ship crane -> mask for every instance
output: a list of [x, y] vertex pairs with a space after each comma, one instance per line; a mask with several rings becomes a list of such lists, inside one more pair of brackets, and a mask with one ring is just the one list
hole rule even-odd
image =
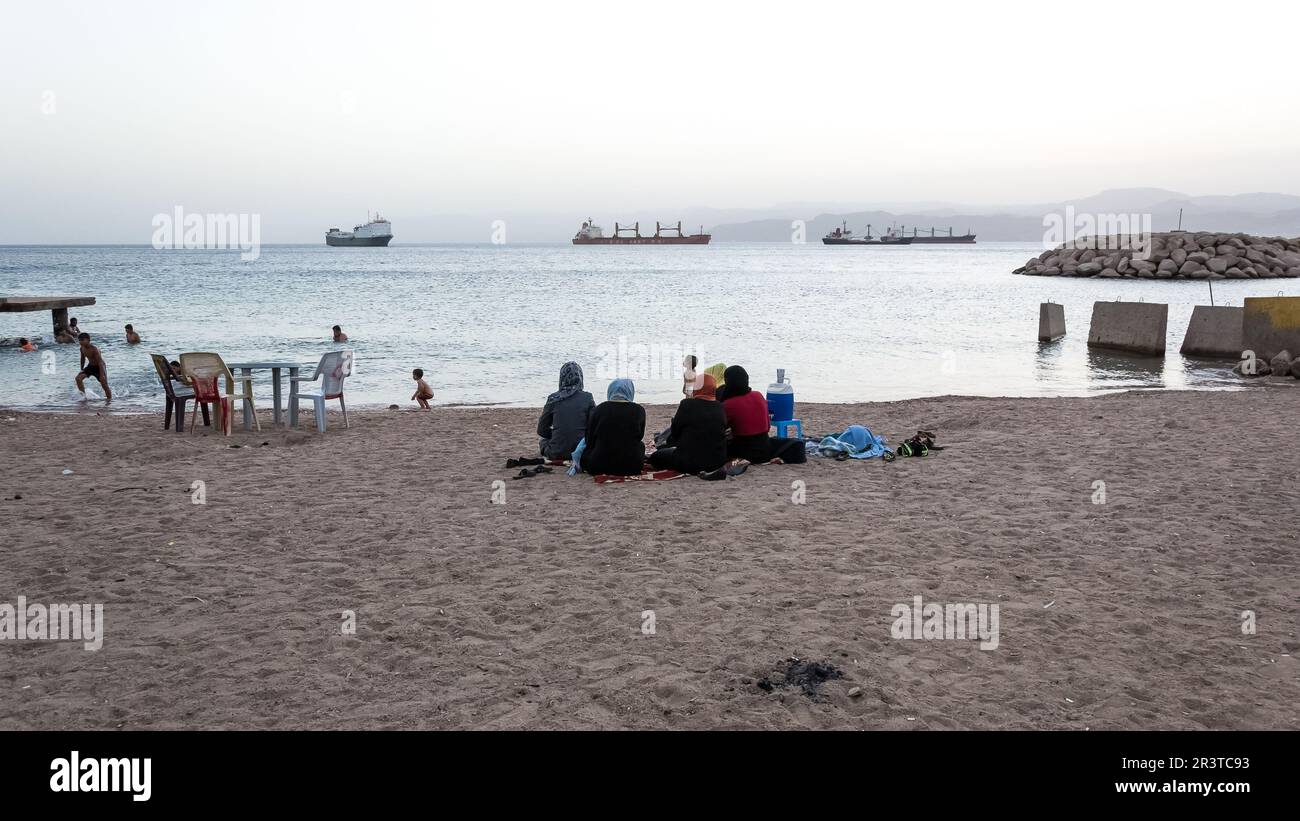
[[621, 236], [623, 231], [630, 231], [634, 232], [635, 237], [640, 238], [641, 236], [639, 230], [639, 221], [637, 221], [632, 228], [621, 226], [617, 221], [615, 224], [615, 237]]

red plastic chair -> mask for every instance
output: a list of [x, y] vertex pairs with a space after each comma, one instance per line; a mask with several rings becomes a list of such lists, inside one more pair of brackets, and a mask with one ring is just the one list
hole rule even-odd
[[229, 397], [221, 395], [219, 389], [219, 378], [215, 376], [207, 377], [194, 376], [192, 380], [195, 404], [191, 412], [190, 426], [192, 435], [196, 431], [195, 424], [195, 417], [200, 405], [204, 408], [206, 414], [207, 406], [212, 405], [214, 409], [216, 426], [227, 436], [231, 435], [231, 406]]
[[[231, 416], [234, 409], [244, 402], [252, 411], [252, 379], [246, 376], [236, 380], [218, 354], [207, 352], [189, 352], [179, 355], [182, 369], [192, 382], [195, 394], [195, 410], [212, 404], [218, 417], [214, 422], [228, 437], [231, 433]], [[226, 382], [226, 394], [221, 396], [218, 384], [223, 377]], [[260, 432], [260, 424], [254, 411], [252, 415], [253, 422]], [[193, 433], [194, 411], [191, 411], [191, 427]], [[235, 384], [240, 385], [241, 391], [235, 392]]]

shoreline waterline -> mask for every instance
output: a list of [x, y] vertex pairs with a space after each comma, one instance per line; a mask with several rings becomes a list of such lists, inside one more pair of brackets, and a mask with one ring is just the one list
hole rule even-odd
[[[1192, 388], [1118, 388], [1075, 394], [1021, 396], [984, 394], [942, 394], [883, 400], [831, 402], [798, 401], [797, 408], [816, 410], [831, 407], [890, 406], [918, 402], [971, 401], [1042, 402], [1088, 399], [1102, 399], [1134, 395], [1215, 394], [1289, 390], [1295, 380], [1259, 378], [1238, 386], [1208, 386]], [[422, 411], [415, 403], [399, 404], [396, 408], [381, 404], [348, 404], [349, 416], [382, 417], [407, 413], [436, 415], [440, 411], [541, 411], [545, 403], [457, 403], [439, 404], [434, 400], [431, 411]], [[105, 406], [101, 400], [92, 400], [83, 408], [35, 408], [0, 403], [0, 413], [24, 415], [141, 417], [163, 415], [163, 409]], [[671, 414], [678, 404], [674, 402], [638, 402], [648, 410], [661, 410]], [[263, 423], [273, 414], [269, 401], [256, 404], [256, 411]], [[242, 431], [242, 411], [237, 409], [233, 431]], [[326, 407], [331, 418], [341, 417], [336, 405]], [[299, 430], [307, 430], [311, 426], [300, 421]], [[281, 412], [287, 417], [287, 405], [282, 405]], [[604, 401], [603, 396], [596, 396], [597, 403]]]

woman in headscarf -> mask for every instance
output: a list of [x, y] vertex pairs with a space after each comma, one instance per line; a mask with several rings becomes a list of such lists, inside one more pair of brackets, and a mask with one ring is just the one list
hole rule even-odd
[[726, 419], [723, 409], [716, 400], [716, 383], [712, 375], [707, 372], [698, 377], [697, 385], [680, 403], [672, 421], [667, 446], [652, 453], [649, 460], [657, 469], [669, 469], [692, 474], [717, 470], [727, 461], [726, 444]]
[[635, 390], [634, 383], [628, 379], [614, 379], [609, 386], [606, 400], [592, 411], [587, 425], [586, 442], [580, 460], [581, 470], [592, 475], [605, 474], [628, 476], [641, 474], [645, 459], [644, 435], [646, 418], [644, 408], [634, 402]]
[[722, 403], [729, 431], [727, 454], [730, 459], [756, 463], [781, 463], [794, 464], [806, 462], [806, 448], [803, 438], [769, 437], [771, 421], [765, 396], [750, 388], [748, 374], [743, 367], [733, 366], [726, 369], [727, 397]]
[[748, 372], [741, 366], [726, 367], [725, 376], [727, 387], [726, 399], [722, 403], [726, 419], [731, 435], [727, 448], [728, 458], [747, 460], [754, 463], [768, 462], [771, 450], [769, 439], [770, 420], [765, 395], [750, 389]]
[[583, 372], [576, 362], [569, 361], [562, 366], [559, 378], [559, 389], [548, 396], [537, 426], [540, 453], [546, 458], [556, 460], [568, 460], [580, 440], [585, 436], [588, 425], [588, 418], [595, 405], [592, 395], [583, 390]]
[[716, 401], [720, 402], [724, 400], [725, 396], [725, 371], [727, 366], [723, 363], [717, 363], [705, 369], [705, 373], [711, 376], [715, 382]]

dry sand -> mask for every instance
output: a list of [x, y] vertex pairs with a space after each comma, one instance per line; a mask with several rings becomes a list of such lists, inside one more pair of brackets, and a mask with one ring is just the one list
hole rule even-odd
[[[872, 405], [800, 405], [809, 434], [863, 422], [895, 442], [925, 426], [949, 448], [922, 459], [757, 467], [729, 482], [675, 481], [601, 486], [557, 473], [512, 482], [504, 459], [533, 453], [534, 410], [482, 409], [356, 413], [350, 430], [181, 435], [161, 430], [161, 416], [37, 415], [0, 411], [0, 602], [103, 602], [107, 635], [98, 653], [71, 642], [0, 641], [0, 729], [171, 728], [1300, 728], [1298, 558], [1300, 450], [1294, 440], [1300, 393], [1284, 389], [1235, 393], [1139, 393], [1088, 399], [941, 398]], [[929, 603], [999, 603], [1000, 646], [983, 652], [974, 641], [893, 640], [891, 608], [919, 594]], [[761, 690], [756, 683], [791, 656], [833, 663], [845, 673], [816, 700], [795, 689]], [[650, 407], [650, 428], [665, 426], [672, 408]], [[1243, 609], [1257, 613], [1258, 635], [1241, 632]], [[342, 610], [356, 612], [356, 635], [342, 635]], [[206, 505], [191, 502], [193, 481], [206, 482]], [[795, 480], [806, 482], [806, 505], [791, 503]], [[505, 479], [505, 505], [491, 504], [496, 479]], [[655, 635], [642, 634], [644, 610], [655, 610]], [[1095, 481], [1106, 482], [1107, 501], [1093, 505]]]

